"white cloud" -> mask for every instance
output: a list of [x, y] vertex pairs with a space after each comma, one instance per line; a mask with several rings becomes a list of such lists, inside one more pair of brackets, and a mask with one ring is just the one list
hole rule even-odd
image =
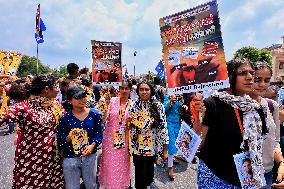
[[139, 75], [147, 72], [150, 71], [148, 70], [156, 72], [154, 70], [162, 56], [161, 50], [158, 48], [154, 47], [150, 47], [139, 50], [136, 57], [133, 56], [133, 53], [136, 49], [125, 47], [125, 51], [122, 54], [122, 58], [126, 64], [128, 69], [129, 74], [133, 74], [133, 67], [135, 62], [136, 71], [136, 75]]
[[[91, 61], [91, 54], [90, 52], [91, 40], [101, 40], [123, 42], [122, 59], [123, 63], [128, 65], [129, 72], [133, 74], [133, 51], [138, 50], [136, 66], [137, 73], [143, 73], [154, 69], [162, 54], [160, 40], [159, 18], [166, 16], [191, 8], [208, 1], [209, 0], [145, 0], [141, 1], [137, 0], [86, 0], [82, 1], [68, 0], [40, 0], [42, 17], [47, 27], [47, 31], [43, 33], [45, 39], [45, 43], [40, 45], [40, 59], [46, 64], [57, 66], [71, 62], [89, 66]], [[0, 0], [1, 5], [0, 8], [1, 15], [6, 15], [0, 17], [0, 29], [1, 33], [0, 38], [1, 48], [21, 51], [29, 55], [35, 55], [36, 44], [34, 39], [35, 15], [38, 1], [26, 0], [20, 3], [16, 0], [10, 0], [8, 1]], [[241, 0], [242, 4], [238, 7], [233, 7], [227, 8], [230, 1], [222, 0], [218, 0], [219, 8], [220, 12], [225, 12], [224, 9], [229, 12], [227, 15], [221, 15], [223, 37], [227, 43], [223, 45], [229, 50], [226, 53], [226, 57], [234, 52], [238, 48], [244, 45], [249, 45], [254, 43], [256, 38], [260, 39], [260, 32], [253, 28], [243, 30], [247, 27], [242, 24], [251, 18], [255, 18], [259, 12], [271, 7], [282, 7], [284, 0]], [[277, 9], [270, 19], [265, 22], [265, 26], [283, 29], [284, 25], [282, 21], [284, 9]], [[230, 30], [233, 26], [235, 31]], [[259, 23], [262, 20], [255, 20]], [[233, 38], [231, 34], [236, 34]], [[221, 6], [224, 10], [220, 10]]]
[[267, 27], [273, 29], [284, 29], [284, 20], [283, 22], [284, 16], [284, 8], [281, 9], [276, 12], [269, 18], [264, 21], [264, 27]]
[[230, 46], [226, 46], [227, 51], [226, 56], [227, 61], [233, 58], [234, 53], [240, 48], [246, 46], [255, 46], [253, 45], [256, 40], [256, 31], [251, 29], [249, 29], [245, 31], [239, 33], [239, 40], [234, 44]]
[[[270, 7], [277, 7], [283, 5], [284, 5], [284, 1], [282, 0], [272, 0], [274, 1], [268, 0], [245, 0], [244, 3], [241, 4], [241, 6], [237, 7], [226, 15], [225, 14], [223, 19], [222, 19], [224, 28], [225, 27], [227, 27], [237, 21], [238, 22], [240, 22], [245, 21], [254, 17], [258, 14], [257, 13], [269, 8]], [[221, 2], [224, 3], [226, 2]]]

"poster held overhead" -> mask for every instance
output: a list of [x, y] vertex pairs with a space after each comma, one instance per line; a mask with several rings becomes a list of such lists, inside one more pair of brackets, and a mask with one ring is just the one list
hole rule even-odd
[[91, 41], [92, 47], [92, 55], [93, 63], [92, 61], [93, 80], [93, 84], [100, 85], [112, 85], [116, 86], [121, 85], [122, 79], [122, 73], [121, 54], [122, 44], [117, 42], [113, 42], [97, 41], [93, 40]]
[[166, 76], [166, 80], [169, 94], [179, 94], [199, 91], [216, 90], [229, 87], [228, 77], [223, 45], [217, 5], [217, 1], [213, 0], [205, 4], [168, 16], [159, 19], [161, 35], [161, 40], [163, 51], [163, 60], [165, 64]]
[[13, 51], [1, 50], [0, 51], [0, 75], [16, 76], [17, 70], [21, 61], [22, 55], [22, 53]]

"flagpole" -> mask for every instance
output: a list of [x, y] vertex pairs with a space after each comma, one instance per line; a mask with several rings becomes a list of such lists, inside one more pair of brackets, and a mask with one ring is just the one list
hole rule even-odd
[[135, 76], [135, 61], [134, 63], [134, 78]]
[[134, 79], [135, 77], [135, 60], [136, 62], [135, 58], [137, 54], [137, 51], [134, 51]]
[[37, 44], [37, 66], [36, 64], [37, 68], [37, 71], [36, 72], [38, 76], [38, 69], [39, 65], [38, 56], [38, 42]]

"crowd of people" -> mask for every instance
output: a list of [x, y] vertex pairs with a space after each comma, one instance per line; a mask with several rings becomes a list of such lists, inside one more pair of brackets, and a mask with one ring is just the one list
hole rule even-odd
[[[3, 76], [1, 85], [2, 102], [7, 101], [8, 106], [4, 109], [0, 119], [0, 128], [8, 134], [17, 132], [18, 136], [15, 153], [15, 166], [13, 172], [13, 189], [31, 188], [78, 189], [83, 186], [87, 189], [103, 188], [108, 189], [126, 189], [131, 188], [132, 162], [134, 166], [135, 182], [135, 189], [149, 189], [154, 180], [154, 164], [167, 163], [167, 173], [170, 181], [175, 180], [174, 163], [176, 158], [182, 158], [176, 144], [182, 120], [202, 137], [202, 143], [193, 163], [198, 163], [197, 176], [197, 184], [199, 189], [219, 189], [240, 188], [253, 182], [255, 188], [267, 189], [272, 187], [284, 188], [284, 159], [281, 153], [284, 149], [281, 131], [284, 118], [284, 111], [277, 98], [277, 91], [279, 87], [271, 86], [272, 69], [266, 63], [260, 62], [253, 63], [246, 60], [233, 60], [227, 64], [230, 88], [214, 92], [207, 98], [203, 98], [202, 93], [194, 93], [178, 95], [169, 95], [157, 76], [154, 81], [135, 78], [124, 80], [120, 86], [92, 86], [91, 75], [86, 68], [80, 70], [78, 64], [72, 63], [67, 65], [68, 75], [59, 79], [49, 75], [30, 76], [25, 79], [10, 79]], [[234, 160], [234, 155], [247, 151], [251, 159], [245, 159], [242, 164], [244, 171], [248, 173], [249, 177], [241, 181]], [[191, 139], [189, 133], [186, 139], [190, 145]], [[192, 114], [197, 111], [199, 116]]]

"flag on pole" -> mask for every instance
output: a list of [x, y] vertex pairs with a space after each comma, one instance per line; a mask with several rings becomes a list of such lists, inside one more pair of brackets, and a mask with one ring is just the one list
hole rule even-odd
[[159, 77], [163, 79], [165, 76], [164, 66], [161, 60], [156, 67], [155, 69], [157, 72]]
[[43, 21], [40, 16], [40, 4], [38, 4], [38, 6], [36, 16], [36, 27], [35, 38], [37, 43], [39, 44], [44, 42], [43, 36], [42, 32], [45, 31], [46, 31], [46, 27]]
[[128, 72], [127, 68], [125, 68], [125, 72], [123, 76], [123, 80], [126, 81], [130, 80], [129, 79]]

